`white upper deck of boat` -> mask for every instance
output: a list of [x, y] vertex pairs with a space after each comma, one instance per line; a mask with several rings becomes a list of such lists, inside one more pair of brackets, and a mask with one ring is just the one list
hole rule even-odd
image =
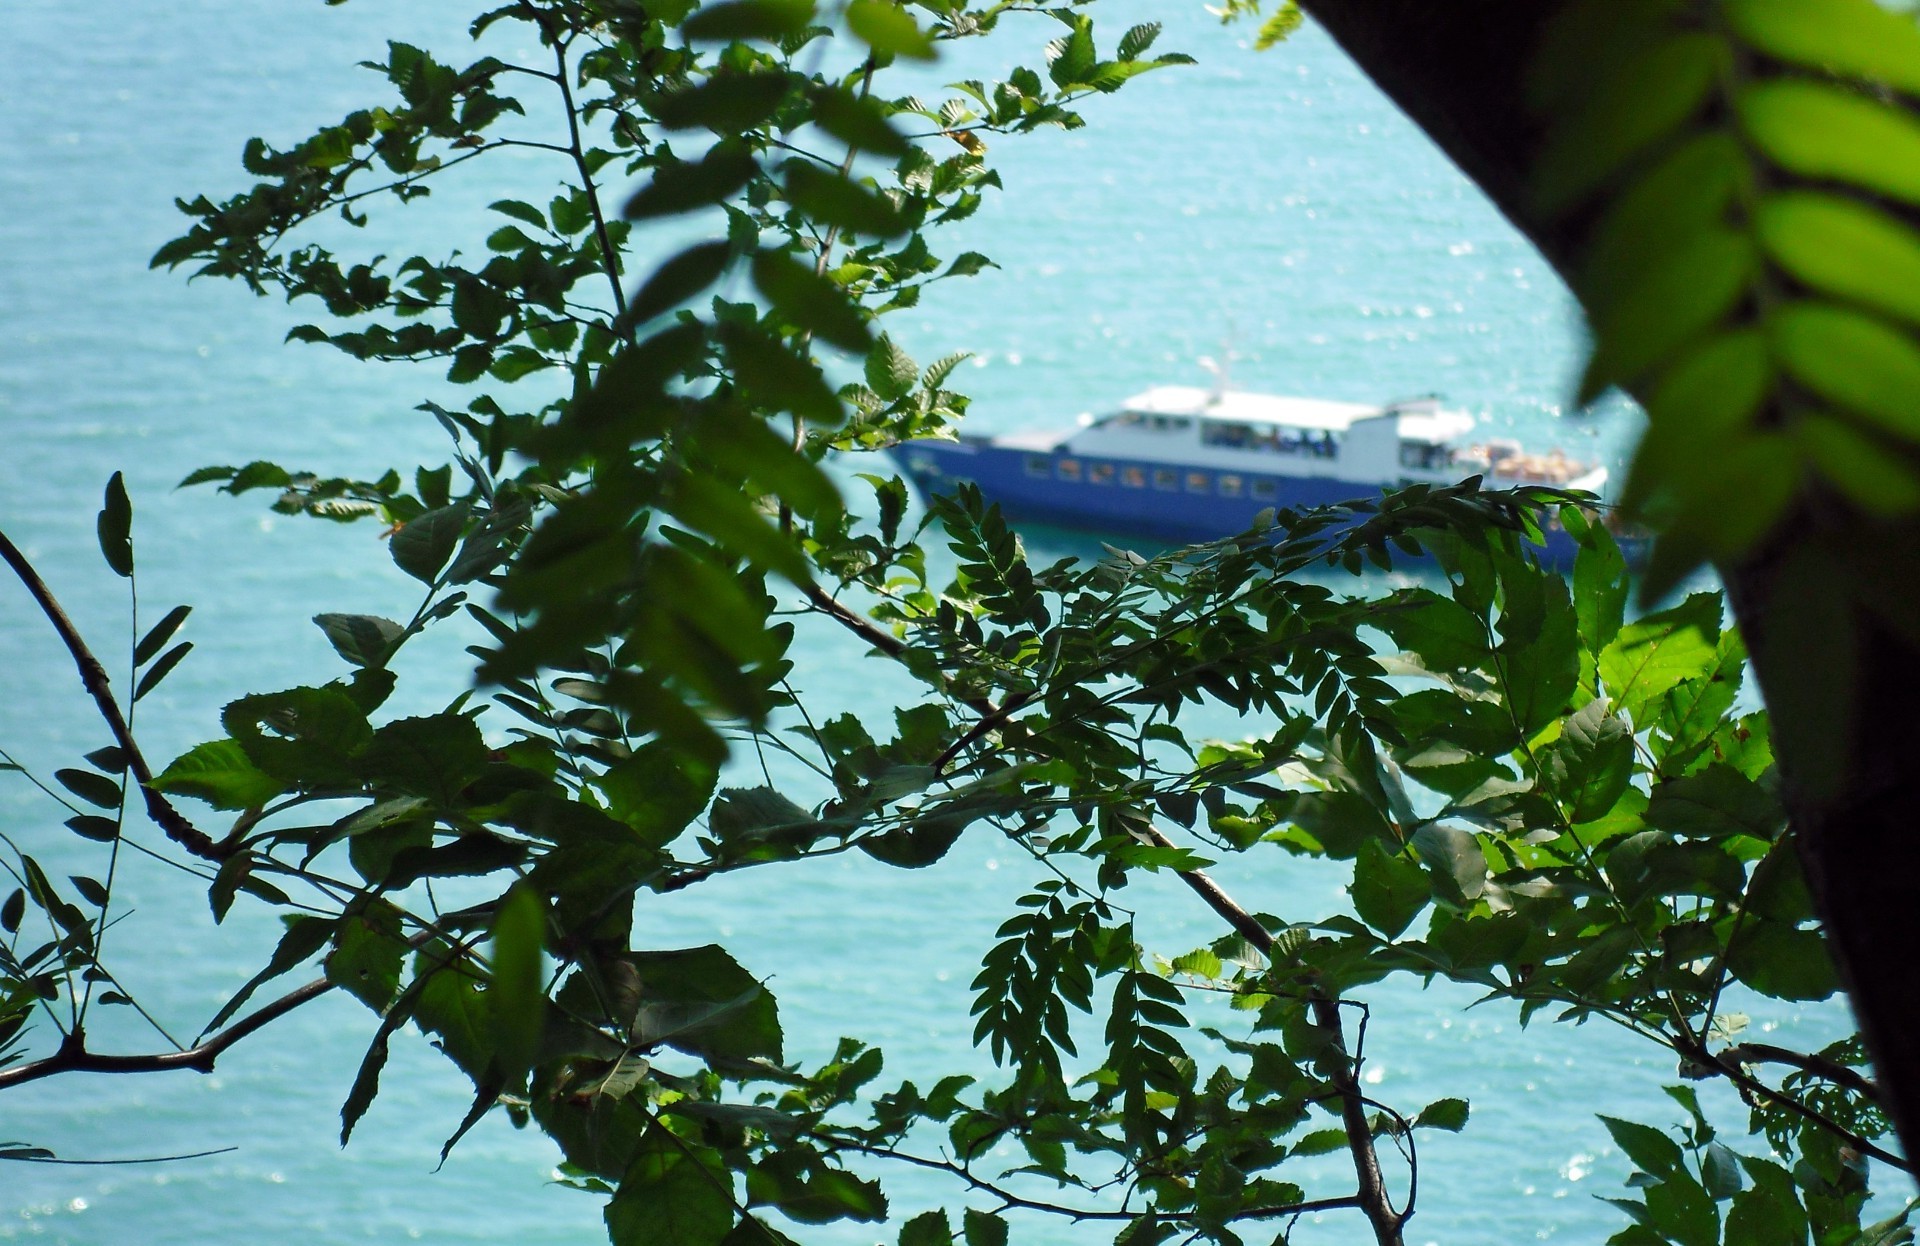
[[1232, 390], [1215, 390], [1194, 386], [1162, 385], [1133, 396], [1122, 405], [1122, 414], [1195, 418], [1238, 424], [1261, 424], [1328, 432], [1345, 432], [1358, 422], [1392, 414], [1400, 416], [1400, 434], [1411, 439], [1437, 442], [1469, 433], [1476, 423], [1469, 413], [1441, 409], [1437, 400], [1426, 398], [1384, 406]]

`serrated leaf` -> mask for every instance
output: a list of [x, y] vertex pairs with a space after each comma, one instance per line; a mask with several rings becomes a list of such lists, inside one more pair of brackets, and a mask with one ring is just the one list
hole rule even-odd
[[1647, 714], [1679, 683], [1705, 674], [1715, 666], [1722, 609], [1718, 595], [1698, 592], [1680, 604], [1626, 624], [1599, 657], [1599, 673], [1616, 708], [1637, 726], [1651, 724]]
[[1435, 1128], [1451, 1132], [1458, 1132], [1465, 1128], [1469, 1118], [1470, 1108], [1468, 1101], [1458, 1098], [1445, 1098], [1429, 1104], [1418, 1113], [1413, 1122], [1415, 1127]]
[[1367, 839], [1361, 846], [1355, 862], [1354, 880], [1349, 889], [1356, 912], [1364, 921], [1389, 939], [1398, 938], [1430, 900], [1433, 888], [1420, 864], [1390, 850], [1379, 839]]
[[410, 576], [429, 585], [433, 584], [451, 556], [463, 532], [470, 510], [466, 501], [424, 512], [410, 520], [389, 539], [389, 552], [395, 564]]
[[892, 402], [904, 396], [913, 389], [919, 370], [915, 361], [888, 334], [882, 334], [866, 358], [864, 373], [868, 386], [883, 399]]
[[392, 645], [405, 632], [401, 624], [377, 616], [333, 613], [315, 615], [313, 620], [339, 655], [353, 666], [378, 668], [384, 665]]
[[173, 761], [151, 784], [155, 789], [170, 794], [191, 796], [208, 802], [220, 810], [239, 810], [260, 807], [285, 791], [283, 784], [257, 769], [236, 740], [224, 739], [200, 744]]

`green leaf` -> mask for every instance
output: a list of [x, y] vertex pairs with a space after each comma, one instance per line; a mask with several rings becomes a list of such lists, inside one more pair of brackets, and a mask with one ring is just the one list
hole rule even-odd
[[[1303, 25], [1304, 15], [1296, 0], [1284, 0], [1279, 8], [1264, 20], [1254, 40], [1254, 51], [1267, 51], [1288, 38]], [[1124, 40], [1120, 54], [1123, 59], [1129, 59]]]
[[1876, 317], [1830, 304], [1801, 301], [1774, 310], [1768, 321], [1770, 339], [1783, 368], [1809, 390], [1905, 442], [1920, 442], [1920, 350], [1909, 337]]
[[862, 356], [871, 348], [874, 340], [865, 315], [836, 282], [783, 253], [763, 250], [755, 255], [752, 267], [755, 284], [776, 308], [800, 328], [813, 331], [820, 339]]
[[685, 756], [679, 751], [657, 741], [643, 745], [629, 757], [606, 770], [597, 781], [613, 816], [634, 829], [649, 844], [662, 845], [674, 839], [706, 806], [713, 794], [718, 772]]
[[215, 1014], [202, 1031], [203, 1036], [219, 1030], [262, 985], [284, 974], [318, 953], [334, 933], [335, 923], [329, 919], [297, 914], [284, 918], [286, 930], [264, 968], [245, 983], [237, 993]]
[[867, 356], [864, 372], [868, 387], [888, 402], [895, 401], [912, 391], [918, 376], [918, 364], [888, 335], [883, 333]]
[[469, 504], [461, 502], [427, 511], [411, 519], [389, 539], [389, 552], [396, 565], [416, 580], [432, 585], [450, 558], [462, 534], [469, 515]]
[[1767, 156], [1785, 170], [1810, 180], [1835, 180], [1911, 203], [1920, 203], [1920, 122], [1904, 112], [1850, 90], [1804, 79], [1772, 79], [1746, 87], [1736, 99], [1736, 111], [1744, 131]]
[[1920, 480], [1901, 454], [1882, 438], [1856, 428], [1839, 419], [1815, 413], [1803, 416], [1795, 423], [1793, 435], [1815, 468], [1834, 488], [1871, 514], [1891, 517], [1907, 514], [1920, 508]]
[[1683, 490], [1699, 477], [1700, 464], [1714, 462], [1727, 444], [1749, 429], [1762, 404], [1773, 394], [1775, 373], [1766, 337], [1757, 329], [1743, 329], [1709, 338], [1668, 367], [1648, 401], [1649, 429], [1638, 451], [1621, 498], [1625, 505], [1638, 508], [1660, 489]]
[[723, 142], [713, 145], [699, 161], [685, 161], [655, 166], [648, 181], [627, 202], [622, 214], [629, 219], [648, 219], [682, 213], [721, 202], [741, 190], [759, 171], [759, 165], [749, 149], [739, 144]]
[[1470, 1107], [1467, 1100], [1456, 1098], [1446, 1098], [1429, 1104], [1418, 1113], [1413, 1122], [1414, 1127], [1436, 1128], [1450, 1132], [1458, 1132], [1464, 1129], [1469, 1117]]
[[1720, 628], [1721, 603], [1717, 594], [1698, 593], [1678, 605], [1626, 624], [1599, 657], [1599, 674], [1616, 708], [1638, 727], [1652, 724], [1649, 713], [1679, 683], [1705, 674], [1714, 667]]
[[1768, 256], [1795, 278], [1821, 292], [1863, 304], [1881, 312], [1920, 323], [1920, 234], [1884, 211], [1852, 198], [1811, 191], [1789, 191], [1768, 196], [1756, 207], [1754, 228]]
[[812, 360], [801, 356], [756, 326], [725, 322], [718, 326], [718, 334], [737, 382], [758, 410], [767, 412], [788, 411], [816, 424], [831, 426], [844, 422], [846, 412], [840, 398]]
[[0, 928], [4, 928], [9, 933], [17, 933], [24, 917], [27, 896], [22, 888], [15, 888], [0, 906]]
[[509, 890], [497, 909], [492, 926], [491, 977], [486, 997], [494, 1026], [499, 1075], [507, 1086], [517, 1086], [535, 1060], [545, 1025], [544, 968], [543, 946], [547, 923], [546, 905], [531, 886], [521, 883]]
[[174, 760], [150, 785], [157, 790], [170, 794], [191, 796], [208, 802], [219, 810], [240, 810], [260, 807], [286, 791], [283, 784], [259, 770], [247, 756], [240, 743], [230, 738], [200, 744]]
[[1592, 822], [1608, 814], [1626, 790], [1633, 774], [1634, 750], [1633, 734], [1621, 719], [1609, 713], [1605, 698], [1595, 699], [1566, 720], [1560, 740], [1554, 744], [1546, 766], [1546, 775], [1555, 795], [1567, 807], [1569, 820], [1576, 823]]
[[82, 800], [102, 808], [112, 809], [120, 806], [122, 790], [120, 783], [106, 776], [92, 771], [73, 768], [63, 768], [54, 771], [54, 778], [63, 787]]
[[933, 42], [904, 8], [888, 0], [853, 0], [846, 8], [845, 17], [850, 30], [877, 53], [899, 56], [917, 60], [930, 61], [936, 58]]
[[1719, 71], [1729, 58], [1729, 50], [1718, 36], [1686, 32], [1658, 41], [1606, 74], [1574, 114], [1556, 127], [1535, 165], [1535, 191], [1542, 206], [1553, 214], [1572, 208], [1647, 148], [1676, 131], [1704, 107]]
[[812, 567], [789, 535], [776, 528], [748, 497], [708, 475], [688, 475], [676, 480], [671, 495], [662, 502], [667, 511], [691, 528], [706, 534], [732, 552], [801, 586], [812, 583]]
[[812, 0], [724, 0], [720, 3], [704, 5], [681, 25], [681, 33], [690, 41], [707, 41], [758, 40], [768, 42], [776, 42], [803, 32], [813, 20], [815, 8]]
[[729, 267], [732, 255], [731, 244], [723, 240], [697, 244], [667, 259], [646, 280], [629, 301], [628, 315], [635, 324], [643, 324], [679, 306], [703, 292], [719, 280]]
[[1486, 856], [1474, 834], [1456, 827], [1428, 824], [1415, 833], [1409, 842], [1426, 865], [1434, 882], [1434, 893], [1438, 898], [1457, 907], [1469, 907], [1484, 893], [1489, 872]]
[[968, 1207], [964, 1213], [963, 1229], [966, 1246], [1009, 1246], [1009, 1225], [1002, 1216]]
[[1621, 1150], [1642, 1171], [1655, 1176], [1667, 1177], [1684, 1170], [1684, 1155], [1677, 1143], [1665, 1133], [1646, 1125], [1601, 1115], [1600, 1120]]
[[633, 953], [630, 959], [638, 974], [641, 997], [652, 1005], [724, 1005], [708, 1013], [710, 1019], [700, 1024], [680, 1027], [662, 1041], [668, 1045], [696, 1056], [743, 1060], [763, 1057], [777, 1061], [781, 1058], [781, 1033], [774, 997], [720, 946], [708, 945], [684, 950]]
[[193, 642], [184, 642], [169, 650], [143, 672], [135, 687], [133, 700], [137, 703], [162, 682], [171, 672], [193, 649]]
[[[786, 198], [811, 221], [841, 228], [844, 232], [880, 238], [896, 237], [907, 231], [907, 224], [896, 207], [885, 198], [848, 177], [797, 158], [786, 163], [784, 191]], [[884, 6], [888, 0], [870, 0]]]
[[743, 72], [725, 71], [714, 74], [695, 86], [670, 92], [651, 98], [650, 105], [656, 122], [666, 129], [706, 128], [722, 135], [740, 134], [767, 122], [786, 100], [795, 83], [791, 76], [782, 72]]
[[1728, 225], [1730, 208], [1749, 197], [1754, 176], [1751, 158], [1736, 136], [1724, 130], [1713, 130], [1685, 141], [1608, 201], [1582, 257], [1577, 285], [1583, 299], [1594, 309], [1610, 307], [1649, 272], [1666, 263], [1672, 253], [1705, 231]]
[[1727, 228], [1708, 229], [1675, 246], [1667, 262], [1644, 273], [1610, 305], [1598, 310], [1595, 329], [1596, 346], [1580, 385], [1580, 400], [1587, 403], [1609, 386], [1633, 383], [1720, 322], [1745, 293], [1757, 267], [1755, 246], [1746, 235]]
[[1429, 901], [1433, 892], [1427, 873], [1419, 864], [1389, 850], [1379, 839], [1369, 839], [1362, 843], [1356, 860], [1354, 880], [1349, 889], [1357, 913], [1362, 919], [1389, 939], [1398, 938]]
[[1775, 797], [1739, 771], [1723, 763], [1715, 763], [1695, 774], [1668, 780], [1655, 785], [1645, 816], [1647, 824], [1688, 839], [1719, 840], [1741, 834], [1772, 843], [1785, 828], [1786, 812]]
[[397, 622], [376, 616], [333, 613], [314, 615], [314, 623], [319, 626], [337, 653], [353, 666], [378, 668], [384, 666], [393, 644], [405, 631]]
[[1871, 0], [1726, 0], [1721, 16], [1740, 39], [1777, 60], [1885, 85], [1920, 95], [1920, 33], [1910, 16], [1893, 13]]
[[333, 949], [325, 960], [325, 977], [377, 1012], [384, 1012], [399, 993], [401, 973], [409, 948], [401, 932], [400, 911], [387, 901], [374, 899], [354, 903], [333, 928]]
[[462, 790], [485, 771], [489, 750], [472, 719], [462, 714], [445, 712], [436, 715], [396, 720], [379, 727], [359, 758], [359, 767], [366, 779], [382, 791], [423, 797], [435, 801], [442, 810], [462, 808]]
[[953, 1246], [954, 1238], [945, 1211], [932, 1210], [913, 1217], [902, 1226], [898, 1239], [898, 1246]]
[[106, 485], [103, 506], [97, 517], [97, 534], [103, 557], [112, 571], [123, 578], [132, 576], [134, 565], [130, 538], [132, 510], [122, 473], [115, 472]]
[[812, 120], [819, 127], [844, 143], [852, 150], [893, 157], [903, 156], [913, 147], [908, 139], [890, 124], [886, 108], [877, 99], [857, 95], [843, 88], [819, 85], [811, 98]]
[[193, 607], [182, 605], [171, 610], [142, 637], [135, 648], [135, 664], [143, 666], [158, 654], [185, 621]]
[[1824, 938], [1817, 930], [1802, 929], [1783, 923], [1749, 916], [1728, 945], [1726, 964], [1733, 977], [1763, 994], [1779, 999], [1805, 1001], [1826, 999], [1839, 989], [1839, 980]]
[[959, 815], [945, 816], [935, 815], [916, 818], [906, 826], [894, 828], [877, 835], [869, 835], [857, 841], [861, 850], [880, 861], [901, 868], [922, 868], [939, 862], [958, 840], [971, 819]]
[[1807, 1246], [1810, 1232], [1809, 1218], [1798, 1197], [1792, 1176], [1782, 1167], [1765, 1160], [1740, 1156], [1740, 1161], [1754, 1182], [1751, 1187], [1735, 1195], [1726, 1219], [1726, 1241], [1744, 1246]]

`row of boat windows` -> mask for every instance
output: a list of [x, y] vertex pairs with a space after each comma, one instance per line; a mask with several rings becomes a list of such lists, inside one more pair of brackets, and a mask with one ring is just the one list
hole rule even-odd
[[[1270, 452], [1328, 458], [1338, 457], [1339, 439], [1330, 431], [1316, 432], [1286, 428], [1272, 424], [1201, 420], [1200, 437], [1204, 445], [1265, 450]], [[1172, 432], [1190, 429], [1194, 422], [1191, 418], [1124, 412], [1101, 422], [1108, 426], [1147, 428], [1157, 432]]]
[[1231, 497], [1251, 496], [1259, 500], [1272, 501], [1278, 498], [1278, 484], [1273, 479], [1195, 469], [1153, 468], [1069, 457], [1028, 455], [1025, 463], [1026, 473], [1031, 477], [1140, 489]]

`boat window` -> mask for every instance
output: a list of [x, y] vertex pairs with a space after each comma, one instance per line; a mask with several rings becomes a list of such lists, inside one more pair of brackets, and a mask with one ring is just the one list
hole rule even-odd
[[1250, 444], [1250, 429], [1244, 425], [1212, 421], [1203, 421], [1201, 428], [1202, 444], [1232, 447], [1243, 447]]
[[1154, 488], [1163, 491], [1175, 491], [1178, 487], [1178, 472], [1171, 468], [1156, 468], [1154, 472]]
[[1121, 482], [1124, 487], [1136, 489], [1140, 489], [1146, 486], [1145, 470], [1138, 466], [1129, 466], [1121, 468]]
[[1100, 462], [1089, 465], [1089, 477], [1091, 483], [1098, 485], [1111, 485], [1115, 477], [1115, 465], [1111, 463]]
[[1146, 417], [1136, 412], [1126, 411], [1110, 416], [1100, 422], [1104, 425], [1117, 426], [1137, 426], [1142, 424]]
[[1044, 455], [1027, 455], [1025, 461], [1025, 471], [1028, 476], [1044, 478], [1052, 475], [1052, 464], [1050, 458]]
[[1055, 472], [1058, 479], [1068, 481], [1077, 481], [1081, 479], [1081, 464], [1079, 460], [1074, 458], [1059, 458], [1055, 464]]
[[1446, 468], [1453, 462], [1452, 448], [1442, 444], [1408, 441], [1401, 445], [1401, 463], [1404, 468], [1431, 470]]
[[1251, 491], [1254, 498], [1258, 500], [1269, 501], [1277, 500], [1278, 492], [1277, 482], [1270, 478], [1255, 478], [1252, 482]]
[[1212, 478], [1211, 473], [1203, 471], [1187, 471], [1185, 478], [1186, 490], [1191, 493], [1211, 493]]
[[1242, 495], [1244, 487], [1244, 479], [1240, 475], [1223, 473], [1218, 477], [1217, 486], [1218, 494], [1223, 497], [1238, 497]]

